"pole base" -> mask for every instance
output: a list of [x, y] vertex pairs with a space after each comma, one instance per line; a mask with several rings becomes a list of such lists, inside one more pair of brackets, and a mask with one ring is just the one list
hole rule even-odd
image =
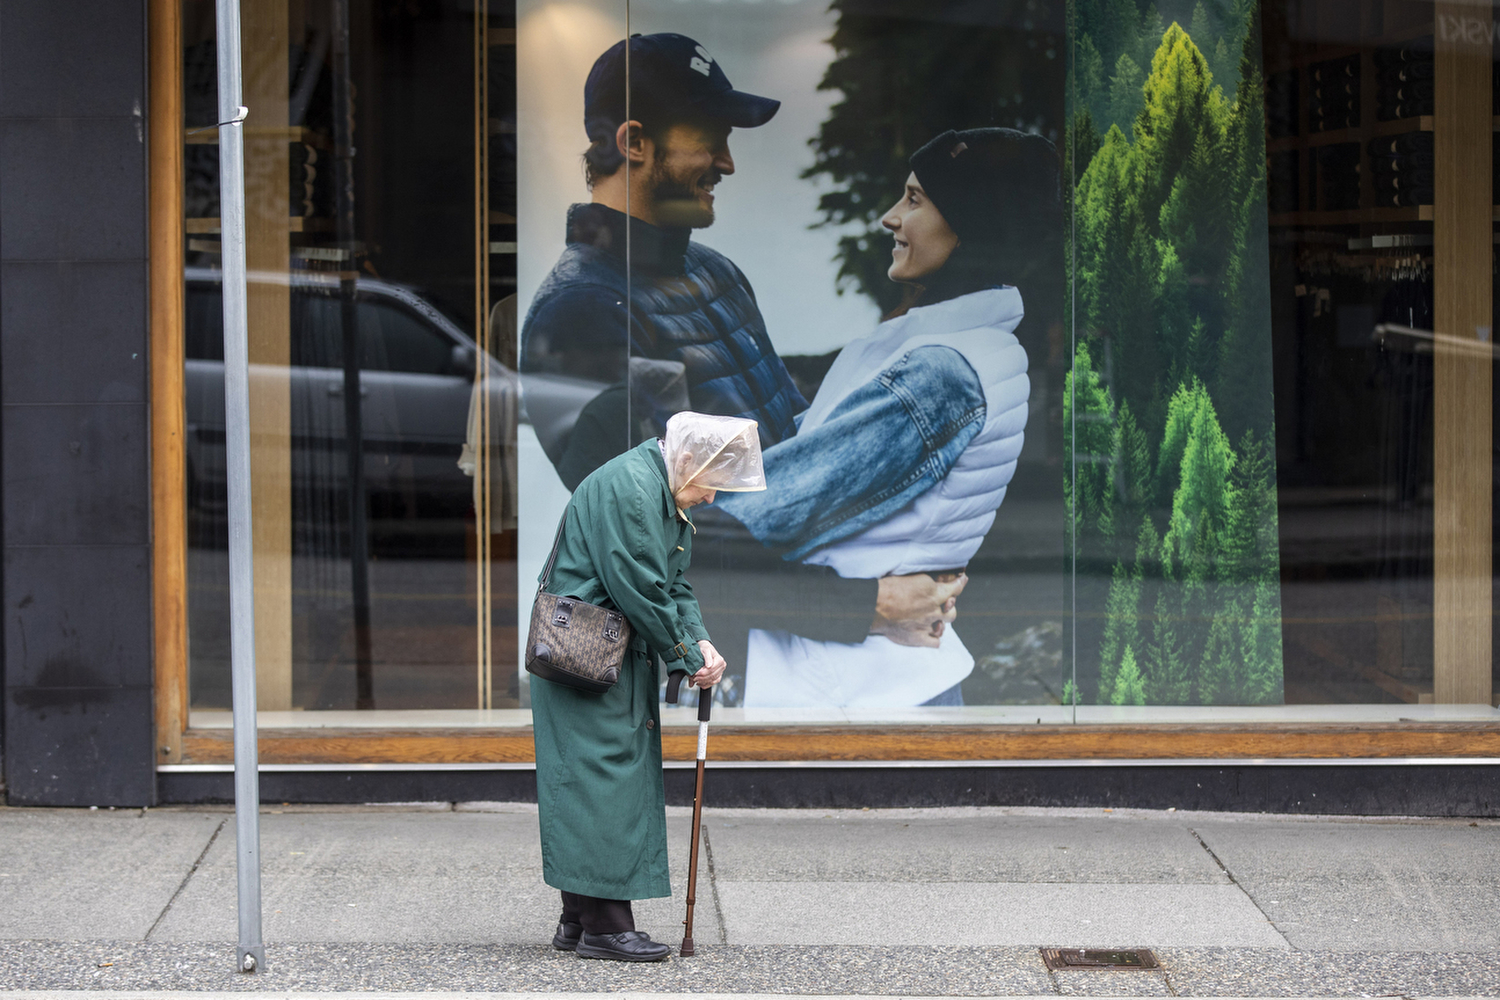
[[689, 936], [684, 938], [679, 953], [681, 957], [692, 957], [695, 952], [693, 937]]
[[237, 971], [244, 974], [258, 974], [265, 971], [265, 954], [263, 945], [252, 945], [248, 946], [240, 946], [237, 950], [236, 960]]

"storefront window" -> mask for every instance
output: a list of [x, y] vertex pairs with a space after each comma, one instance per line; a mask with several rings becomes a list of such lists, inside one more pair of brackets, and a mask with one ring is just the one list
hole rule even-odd
[[[532, 592], [569, 494], [599, 464], [657, 435], [684, 408], [757, 419], [770, 487], [698, 510], [691, 578], [730, 672], [715, 692], [724, 722], [750, 725], [1494, 720], [1493, 143], [1500, 98], [1489, 9], [1388, 0], [1317, 4], [1244, 0], [1028, 0], [1010, 5], [636, 0], [247, 1], [243, 4], [260, 694], [269, 724], [527, 726], [530, 678], [520, 666]], [[187, 386], [192, 725], [228, 724], [228, 668], [216, 142], [215, 117], [212, 5], [185, 0]]]
[[[248, 0], [242, 7], [249, 271], [258, 684], [262, 717], [359, 710], [361, 718], [382, 718], [390, 710], [502, 710], [519, 706], [515, 664], [516, 386], [514, 371], [515, 211], [514, 20], [506, 8], [476, 12], [471, 5]], [[194, 725], [224, 724], [230, 703], [217, 147], [216, 102], [213, 4], [188, 0], [183, 4], [186, 142], [186, 320], [191, 692]]]

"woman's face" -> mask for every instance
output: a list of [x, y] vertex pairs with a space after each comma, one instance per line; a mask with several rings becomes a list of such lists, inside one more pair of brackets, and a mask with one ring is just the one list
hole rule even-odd
[[695, 485], [691, 483], [681, 488], [673, 497], [678, 507], [684, 510], [706, 503], [711, 505], [716, 497], [717, 490]]
[[880, 223], [893, 233], [892, 263], [887, 273], [891, 280], [899, 282], [919, 282], [942, 268], [960, 241], [936, 207], [927, 197], [913, 172], [908, 178], [902, 197], [884, 216]]
[[[686, 510], [703, 503], [712, 504], [718, 490], [697, 485], [690, 480], [686, 484], [678, 488], [673, 495], [675, 504], [681, 509]], [[695, 467], [693, 455], [689, 452], [684, 452], [676, 458], [675, 478], [680, 480], [691, 475]]]

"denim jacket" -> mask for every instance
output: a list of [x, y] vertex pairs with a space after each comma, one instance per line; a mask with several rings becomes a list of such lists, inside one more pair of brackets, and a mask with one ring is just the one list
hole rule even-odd
[[[817, 427], [765, 450], [764, 459], [768, 488], [765, 492], [721, 494], [717, 505], [743, 523], [765, 545], [786, 549], [785, 560], [797, 560], [823, 546], [848, 537], [896, 513], [943, 479], [985, 422], [986, 397], [979, 377], [964, 356], [951, 347], [919, 346], [843, 398]], [[805, 414], [798, 415], [799, 429]]]

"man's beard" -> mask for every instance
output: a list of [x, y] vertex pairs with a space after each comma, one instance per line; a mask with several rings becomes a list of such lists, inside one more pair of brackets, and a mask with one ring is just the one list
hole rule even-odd
[[715, 222], [714, 208], [704, 206], [699, 199], [697, 190], [693, 185], [680, 183], [671, 177], [665, 163], [659, 162], [652, 166], [649, 188], [655, 212], [661, 225], [668, 228], [707, 228]]

